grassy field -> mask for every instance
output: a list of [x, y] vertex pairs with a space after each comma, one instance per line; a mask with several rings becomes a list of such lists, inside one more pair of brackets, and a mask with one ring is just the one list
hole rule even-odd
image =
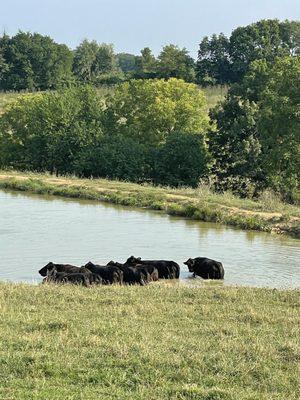
[[228, 91], [228, 87], [224, 86], [220, 86], [218, 85], [216, 86], [202, 88], [206, 96], [208, 109], [212, 108], [218, 103], [224, 99]]
[[201, 289], [193, 289], [175, 284], [159, 283], [143, 287], [99, 287], [89, 288], [47, 285], [34, 286], [24, 285], [0, 284], [0, 309], [1, 313], [0, 336], [0, 359], [1, 363], [0, 386], [0, 399], [5, 400], [73, 400], [84, 399], [149, 400], [159, 399], [184, 400], [296, 400], [300, 398], [300, 353], [299, 340], [300, 334], [299, 291], [284, 291], [242, 288], [225, 288], [208, 285]]
[[16, 172], [0, 171], [0, 188], [31, 192], [41, 194], [49, 194], [73, 198], [83, 198], [92, 200], [109, 202], [123, 205], [140, 207], [163, 211], [171, 215], [175, 215], [199, 220], [222, 223], [245, 229], [259, 230], [269, 232], [284, 233], [300, 237], [300, 207], [289, 205], [281, 202], [272, 195], [267, 193], [258, 201], [237, 198], [229, 193], [222, 195], [213, 193], [206, 187], [200, 187], [196, 189], [177, 189], [163, 188], [102, 179], [80, 179], [73, 177], [56, 177], [46, 174], [40, 174]]
[[17, 97], [21, 95], [20, 93], [16, 92], [0, 92], [0, 115], [2, 114], [4, 109], [6, 105], [14, 101]]

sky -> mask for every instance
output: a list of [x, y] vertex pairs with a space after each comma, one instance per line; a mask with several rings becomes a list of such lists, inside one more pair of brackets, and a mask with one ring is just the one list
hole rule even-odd
[[13, 36], [18, 30], [34, 32], [49, 35], [58, 43], [64, 43], [73, 49], [85, 38], [102, 42], [114, 44], [116, 52], [126, 52], [138, 54], [143, 47], [150, 47], [156, 55], [161, 51], [162, 46], [172, 43], [188, 49], [192, 56], [196, 55], [199, 43], [204, 36], [222, 32], [228, 35], [236, 27], [245, 25], [264, 18], [271, 18], [300, 20], [300, 0], [204, 0], [56, 0], [0, 0], [0, 29]]

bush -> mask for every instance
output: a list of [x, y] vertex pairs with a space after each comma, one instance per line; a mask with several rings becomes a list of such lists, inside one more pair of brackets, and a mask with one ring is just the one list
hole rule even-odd
[[165, 144], [160, 147], [156, 153], [155, 163], [153, 169], [153, 178], [156, 183], [173, 186], [189, 186], [196, 187], [201, 177], [203, 177], [208, 171], [208, 164], [209, 158], [207, 150], [205, 146], [203, 136], [198, 134], [177, 133], [173, 133], [168, 136]]
[[145, 153], [145, 149], [140, 144], [136, 143], [133, 139], [120, 136], [105, 136], [92, 145], [82, 150], [77, 162], [75, 164], [75, 172], [83, 176], [104, 177], [114, 179], [119, 179], [133, 181], [139, 181], [145, 178], [147, 169]]
[[96, 138], [102, 135], [102, 123], [101, 119], [103, 104], [95, 89], [88, 87], [81, 87], [55, 92], [49, 92], [41, 94], [21, 96], [16, 102], [8, 106], [0, 121], [0, 166], [39, 171], [48, 171], [60, 173], [72, 173], [74, 163], [82, 147], [94, 142]]

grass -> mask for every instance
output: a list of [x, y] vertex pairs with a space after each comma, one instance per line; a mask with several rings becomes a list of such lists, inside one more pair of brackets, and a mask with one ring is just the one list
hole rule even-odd
[[216, 104], [222, 101], [225, 97], [228, 91], [228, 86], [223, 86], [217, 85], [215, 86], [211, 86], [203, 88], [202, 89], [204, 92], [206, 96], [208, 109], [209, 109], [213, 108]]
[[2, 114], [6, 105], [14, 101], [21, 94], [18, 92], [0, 92], [0, 115]]
[[284, 233], [300, 237], [300, 207], [283, 203], [278, 200], [270, 201], [270, 196], [265, 196], [259, 201], [238, 198], [229, 193], [222, 195], [211, 192], [207, 187], [203, 186], [196, 189], [176, 189], [156, 187], [149, 185], [140, 185], [131, 183], [101, 179], [81, 179], [74, 177], [56, 177], [46, 174], [0, 171], [0, 188], [31, 192], [41, 194], [47, 194], [73, 198], [80, 198], [138, 207], [160, 210], [169, 214], [200, 220], [221, 223], [245, 229], [251, 229], [279, 233]]
[[86, 288], [70, 286], [0, 284], [1, 335], [0, 348], [1, 373], [0, 378], [0, 399], [5, 400], [48, 400], [95, 399], [149, 400], [162, 399], [183, 400], [295, 400], [300, 398], [299, 363], [300, 359], [299, 332], [300, 321], [299, 306], [299, 291], [284, 291], [261, 289], [215, 287], [209, 284], [200, 290], [173, 284], [158, 283], [143, 287], [102, 287]]

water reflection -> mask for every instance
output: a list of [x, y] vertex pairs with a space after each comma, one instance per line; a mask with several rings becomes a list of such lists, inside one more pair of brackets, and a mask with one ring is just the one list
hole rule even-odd
[[[37, 269], [49, 261], [68, 262], [81, 265], [89, 260], [105, 263], [111, 259], [122, 261], [132, 254], [148, 258], [158, 258], [173, 259], [181, 264], [189, 257], [206, 256], [222, 261], [225, 268], [225, 284], [234, 284], [277, 287], [300, 287], [300, 241], [292, 238], [230, 228], [217, 224], [187, 220], [148, 210], [135, 209], [84, 200], [77, 200], [35, 195], [24, 193], [0, 191], [0, 279], [19, 281], [39, 280]], [[188, 279], [189, 273], [183, 265], [181, 279], [201, 286], [203, 281]]]

